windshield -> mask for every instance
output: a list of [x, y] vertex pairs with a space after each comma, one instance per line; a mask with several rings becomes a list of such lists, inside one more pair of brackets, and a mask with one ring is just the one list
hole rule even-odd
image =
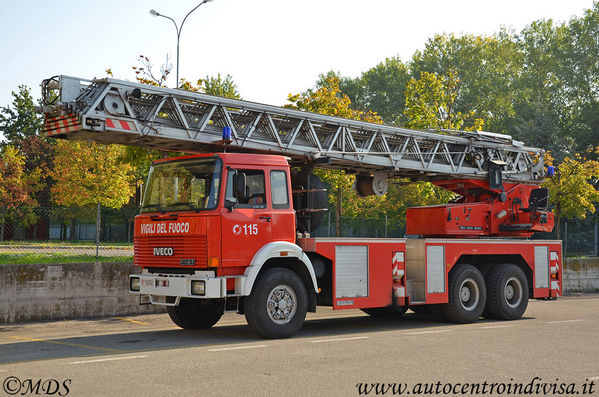
[[218, 203], [219, 191], [221, 176], [222, 161], [218, 158], [203, 158], [199, 159], [182, 160], [159, 163], [152, 166], [149, 173], [142, 204], [141, 212], [192, 211], [215, 209]]

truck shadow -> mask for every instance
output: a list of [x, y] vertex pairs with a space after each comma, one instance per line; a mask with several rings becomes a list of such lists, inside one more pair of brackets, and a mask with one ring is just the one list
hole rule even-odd
[[[5, 364], [43, 360], [91, 357], [92, 356], [108, 356], [164, 350], [171, 350], [185, 348], [198, 348], [200, 354], [202, 348], [236, 346], [264, 341], [254, 333], [247, 324], [218, 325], [208, 330], [186, 330], [175, 328], [166, 330], [125, 332], [119, 333], [44, 340], [42, 336], [27, 338], [16, 335], [4, 335], [11, 343], [0, 344], [0, 365]], [[303, 327], [290, 341], [314, 338], [333, 338], [347, 335], [358, 336], [381, 331], [426, 331], [427, 329], [440, 327], [447, 328], [459, 327], [465, 325], [440, 322], [426, 315], [408, 313], [400, 318], [375, 318], [362, 315], [326, 318], [308, 318]], [[477, 324], [496, 323], [492, 320], [481, 319]]]

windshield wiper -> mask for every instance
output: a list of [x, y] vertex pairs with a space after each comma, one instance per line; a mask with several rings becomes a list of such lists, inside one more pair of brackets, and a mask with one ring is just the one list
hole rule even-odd
[[142, 209], [154, 208], [160, 212], [164, 214], [166, 211], [159, 205], [161, 204], [147, 204], [149, 205], [142, 206], [141, 209], [144, 210]]

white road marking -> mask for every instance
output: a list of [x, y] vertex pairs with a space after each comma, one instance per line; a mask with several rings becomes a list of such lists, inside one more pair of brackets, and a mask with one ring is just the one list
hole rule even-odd
[[253, 345], [249, 346], [238, 346], [234, 347], [218, 348], [209, 349], [207, 350], [211, 352], [220, 351], [226, 351], [235, 350], [246, 349], [259, 348], [266, 347], [269, 345]]
[[425, 331], [415, 332], [405, 333], [405, 335], [414, 335], [427, 334], [438, 333], [449, 332], [452, 330], [437, 330], [433, 331]]
[[479, 327], [482, 329], [489, 329], [504, 328], [511, 327], [515, 327], [518, 325], [494, 325], [496, 326], [491, 326]]
[[328, 339], [326, 339], [310, 341], [312, 343], [334, 342], [339, 341], [348, 341], [352, 340], [369, 339], [369, 337], [365, 336], [361, 336], [357, 337], [339, 338]]
[[599, 380], [599, 376], [594, 377], [588, 378], [588, 380], [592, 381]]
[[582, 319], [574, 319], [570, 320], [565, 320], [557, 321], [547, 322], [548, 324], [565, 323], [574, 322], [578, 322], [585, 321]]
[[69, 364], [84, 364], [88, 363], [105, 362], [109, 361], [126, 360], [131, 359], [146, 358], [149, 356], [141, 355], [140, 356], [136, 356], [118, 357], [101, 359], [93, 360], [77, 361], [73, 362], [69, 362]]

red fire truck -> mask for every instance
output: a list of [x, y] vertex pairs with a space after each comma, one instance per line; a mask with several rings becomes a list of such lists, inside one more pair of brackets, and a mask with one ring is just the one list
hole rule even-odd
[[[249, 325], [263, 338], [289, 337], [300, 329], [308, 312], [323, 304], [337, 310], [358, 308], [373, 316], [401, 315], [408, 309], [433, 312], [452, 322], [470, 323], [482, 316], [505, 320], [520, 319], [530, 299], [550, 299], [561, 295], [561, 241], [530, 240], [534, 232], [552, 231], [554, 219], [548, 208], [547, 190], [538, 186], [545, 176], [542, 150], [525, 146], [505, 135], [482, 132], [446, 131], [417, 131], [344, 119], [243, 101], [110, 79], [86, 80], [60, 75], [42, 82], [46, 134], [61, 139], [87, 139], [197, 154], [159, 160], [152, 164], [144, 191], [141, 213], [135, 219], [135, 263], [142, 271], [130, 277], [130, 292], [149, 297], [152, 304], [166, 305], [171, 319], [182, 328], [210, 328], [228, 311], [244, 314]], [[425, 180], [456, 193], [458, 198], [450, 204], [408, 209], [406, 239], [310, 237], [323, 218], [327, 196], [324, 184], [311, 171], [316, 167], [345, 170], [356, 175], [355, 187], [360, 195], [385, 194], [388, 179]]]

